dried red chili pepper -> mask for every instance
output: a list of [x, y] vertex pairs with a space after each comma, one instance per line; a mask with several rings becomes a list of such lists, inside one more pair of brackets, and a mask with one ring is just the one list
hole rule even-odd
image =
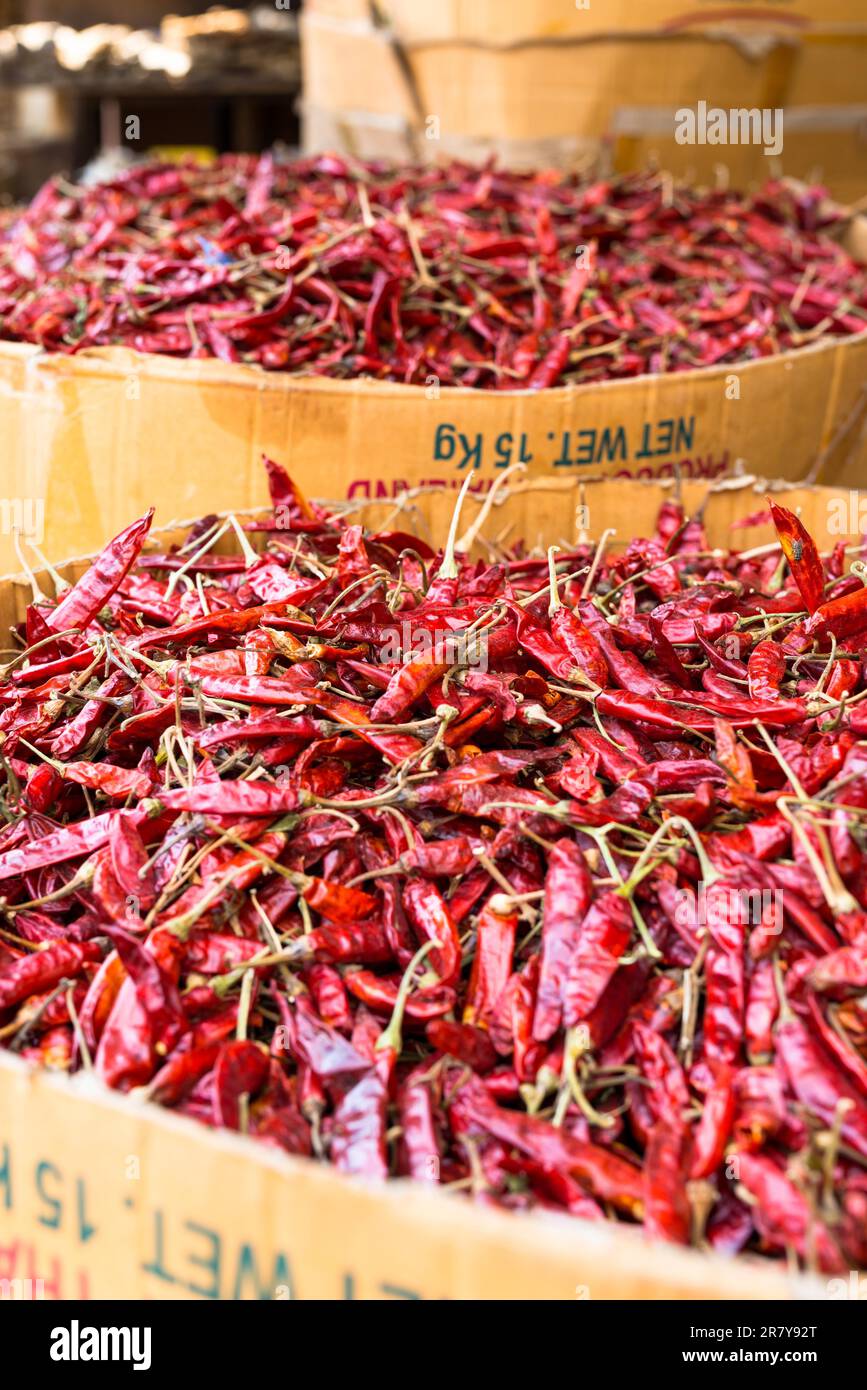
[[[685, 1242], [698, 1230], [717, 1249], [759, 1248], [835, 1269], [838, 1258], [861, 1259], [859, 1167], [867, 1155], [867, 872], [861, 851], [867, 808], [863, 664], [846, 638], [823, 651], [823, 610], [860, 613], [857, 580], [799, 540], [804, 594], [779, 584], [779, 558], [709, 552], [700, 519], [669, 506], [650, 541], [632, 541], [623, 554], [576, 549], [562, 567], [510, 544], [494, 564], [475, 565], [459, 554], [455, 516], [442, 557], [404, 537], [370, 536], [313, 506], [271, 465], [275, 513], [251, 525], [264, 556], [209, 556], [217, 518], [204, 519], [176, 551], [139, 558], [78, 635], [58, 636], [32, 604], [12, 641], [46, 643], [44, 670], [15, 658], [0, 676], [0, 873], [6, 929], [0, 949], [1, 1040], [45, 1067], [75, 1071], [88, 1064], [114, 1090], [146, 1087], [153, 1101], [347, 1171], [483, 1187], [487, 1204], [558, 1210], [587, 1219], [638, 1219], [657, 1238]], [[486, 644], [397, 664], [384, 642], [406, 619], [434, 642], [473, 629]], [[558, 333], [539, 291], [537, 342], [524, 344], [528, 380]], [[398, 299], [384, 282], [368, 328], [378, 352]], [[514, 300], [466, 304], [487, 333], [510, 321]], [[822, 1171], [823, 1197], [818, 1227], [797, 1175]], [[133, 794], [142, 806], [92, 814], [101, 797]], [[239, 328], [233, 352], [289, 321]], [[147, 604], [147, 632], [132, 628], [136, 594]], [[203, 590], [173, 577], [183, 572], [209, 578]], [[632, 315], [645, 327], [666, 302]], [[251, 301], [236, 319], [271, 313]], [[586, 598], [574, 597], [592, 562]]]
[[[571, 173], [494, 171], [461, 163], [404, 170], [323, 156], [263, 165], [263, 158], [227, 154], [206, 166], [145, 164], [114, 174], [109, 182], [76, 187], [53, 179], [0, 232], [0, 300], [4, 336], [66, 353], [115, 344], [146, 352], [253, 364], [268, 370], [348, 377], [362, 375], [422, 385], [431, 373], [446, 385], [534, 390], [754, 358], [796, 348], [819, 331], [831, 337], [863, 331], [864, 271], [830, 234], [844, 214], [825, 213], [820, 220], [784, 183], [774, 182], [747, 198], [727, 189], [664, 188], [655, 172], [591, 181]], [[314, 529], [320, 517], [274, 474], [272, 498], [287, 523]], [[450, 434], [440, 451], [453, 458], [458, 444]], [[588, 260], [575, 262], [575, 245], [587, 248]]]
[[547, 1041], [560, 1027], [566, 1002], [570, 968], [576, 953], [583, 922], [592, 901], [592, 880], [582, 851], [574, 841], [563, 839], [555, 844], [550, 854], [546, 878], [542, 933], [542, 958], [533, 1025], [533, 1036], [539, 1042]]

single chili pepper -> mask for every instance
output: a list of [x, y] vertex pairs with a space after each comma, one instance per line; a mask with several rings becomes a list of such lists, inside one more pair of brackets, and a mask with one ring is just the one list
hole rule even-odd
[[404, 1171], [416, 1180], [435, 1183], [440, 1182], [441, 1166], [441, 1145], [436, 1124], [433, 1099], [430, 1086], [412, 1074], [401, 1087], [398, 1098], [398, 1115], [401, 1128], [401, 1148], [405, 1158]]
[[805, 1259], [809, 1251], [815, 1250], [819, 1266], [827, 1274], [845, 1269], [845, 1263], [827, 1227], [812, 1213], [807, 1199], [770, 1158], [739, 1151], [738, 1156], [738, 1181], [756, 1201], [756, 1206], [751, 1209], [758, 1228], [765, 1239], [778, 1249], [793, 1248]]
[[422, 880], [412, 880], [404, 889], [403, 902], [410, 920], [417, 934], [424, 940], [435, 941], [437, 948], [430, 957], [430, 963], [441, 984], [451, 984], [459, 974], [462, 956], [460, 939], [446, 903], [437, 889], [432, 883]]
[[378, 1180], [388, 1177], [388, 1165], [385, 1147], [386, 1088], [374, 1071], [369, 1071], [345, 1096], [336, 1108], [331, 1129], [330, 1158], [339, 1171]]
[[0, 880], [17, 877], [33, 870], [60, 863], [70, 859], [83, 857], [107, 843], [117, 822], [115, 812], [105, 812], [84, 822], [55, 830], [21, 848], [12, 848], [0, 854]]
[[152, 507], [147, 514], [120, 532], [109, 544], [80, 579], [66, 593], [46, 619], [49, 629], [58, 634], [72, 628], [83, 629], [96, 617], [120, 585], [138, 557], [148, 533], [154, 512]]
[[314, 962], [328, 964], [368, 963], [372, 964], [385, 963], [391, 959], [391, 949], [385, 929], [377, 923], [361, 923], [357, 924], [323, 924], [289, 943], [284, 951], [285, 957], [295, 963]]
[[[802, 1021], [792, 1016], [778, 1024], [775, 1034], [777, 1053], [791, 1089], [801, 1103], [830, 1126], [837, 1118], [844, 1141], [863, 1156], [867, 1156], [867, 1102], [855, 1091], [846, 1078], [823, 1057]], [[841, 1101], [851, 1101], [849, 1108], [837, 1109]]]
[[658, 1120], [649, 1133], [645, 1157], [645, 1189], [643, 1219], [645, 1232], [650, 1236], [680, 1244], [688, 1244], [690, 1232], [690, 1209], [686, 1194], [685, 1180], [689, 1171], [690, 1155], [690, 1135], [687, 1125], [669, 1120]]
[[804, 632], [807, 637], [818, 637], [833, 636], [839, 639], [845, 639], [861, 635], [867, 625], [867, 586], [863, 586], [857, 590], [819, 605], [805, 625]]
[[773, 700], [779, 698], [780, 685], [785, 676], [786, 668], [785, 656], [780, 646], [774, 641], [762, 641], [755, 646], [750, 653], [747, 665], [750, 697], [755, 700]]
[[693, 1134], [693, 1147], [689, 1175], [692, 1180], [707, 1178], [716, 1172], [723, 1160], [727, 1143], [731, 1133], [734, 1118], [736, 1101], [731, 1070], [725, 1067], [721, 1067], [710, 1089], [706, 1094], [701, 1118]]
[[706, 981], [706, 1001], [704, 1027], [704, 1053], [712, 1063], [734, 1065], [738, 1061], [743, 1035], [744, 999], [744, 981], [743, 958], [740, 950], [728, 950], [712, 945], [708, 950], [705, 963]]
[[583, 1020], [596, 1005], [616, 970], [632, 935], [632, 918], [628, 905], [613, 893], [605, 893], [593, 903], [581, 924], [576, 947], [570, 963], [564, 991], [563, 1019], [566, 1027], [571, 1028]]
[[542, 959], [533, 1025], [533, 1037], [540, 1042], [546, 1041], [557, 1031], [562, 1019], [570, 970], [583, 929], [582, 925], [592, 901], [592, 882], [583, 853], [575, 842], [564, 839], [556, 843], [551, 851], [546, 878], [542, 933]]
[[648, 1105], [656, 1120], [664, 1121], [677, 1127], [681, 1125], [690, 1102], [689, 1090], [683, 1071], [675, 1054], [661, 1033], [644, 1023], [636, 1022], [633, 1027], [636, 1060], [643, 1076], [648, 1083], [647, 1098]]
[[318, 1014], [326, 1024], [341, 1031], [350, 1029], [352, 1020], [351, 1011], [345, 983], [337, 970], [326, 964], [313, 964], [304, 971], [304, 981], [310, 991]]
[[807, 611], [812, 615], [822, 604], [825, 583], [823, 566], [816, 544], [796, 515], [787, 509], [769, 499], [769, 509], [784, 554], [790, 566], [792, 574]]
[[763, 1064], [770, 1061], [774, 1051], [772, 1030], [779, 1012], [779, 998], [776, 987], [773, 963], [769, 960], [761, 960], [754, 966], [749, 980], [745, 1018], [748, 1057], [752, 1064]]
[[84, 999], [79, 1010], [79, 1022], [81, 1033], [92, 1054], [95, 1050], [120, 989], [126, 977], [126, 971], [116, 951], [112, 951], [104, 958], [90, 982]]
[[[401, 976], [378, 976], [371, 971], [360, 969], [347, 973], [345, 980], [348, 992], [372, 1010], [391, 1014], [397, 1002]], [[405, 1016], [414, 1022], [424, 1022], [445, 1016], [453, 1010], [456, 1000], [455, 992], [451, 988], [445, 986], [434, 989], [426, 989], [424, 993], [420, 991], [408, 997], [405, 1004]]]
[[[508, 901], [499, 901], [496, 896], [488, 900], [478, 917], [476, 944], [462, 1022], [482, 1028], [487, 1028], [512, 972], [518, 917], [517, 911], [509, 909]], [[453, 898], [449, 903], [455, 921]]]
[[241, 1102], [243, 1097], [254, 1095], [263, 1084], [268, 1074], [267, 1052], [258, 1044], [243, 1039], [221, 1044], [214, 1070], [213, 1100], [215, 1121], [227, 1128], [237, 1130], [241, 1128]]
[[248, 815], [276, 815], [297, 809], [299, 802], [298, 791], [290, 785], [279, 785], [272, 783], [231, 781], [227, 782], [204, 782], [192, 787], [164, 792], [159, 795], [160, 804], [170, 809], [215, 814]]
[[69, 943], [58, 942], [48, 946], [43, 950], [22, 957], [0, 968], [0, 1012], [38, 992], [57, 984], [61, 980], [68, 977], [73, 978], [81, 973], [88, 962], [100, 960], [103, 951], [95, 942]]

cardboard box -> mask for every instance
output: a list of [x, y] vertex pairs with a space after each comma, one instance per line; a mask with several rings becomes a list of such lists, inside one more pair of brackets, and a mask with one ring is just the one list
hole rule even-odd
[[[735, 185], [752, 186], [780, 173], [808, 180], [819, 174], [837, 200], [860, 199], [867, 190], [867, 104], [864, 97], [867, 68], [867, 15], [844, 5], [835, 19], [815, 5], [702, 7], [594, 5], [581, 11], [559, 1], [530, 8], [520, 28], [522, 9], [452, 6], [436, 7], [437, 23], [429, 29], [430, 9], [398, 1], [385, 9], [393, 26], [373, 24], [367, 7], [348, 15], [348, 1], [319, 0], [301, 19], [304, 84], [304, 144], [308, 152], [337, 147], [367, 157], [437, 160], [451, 157], [480, 158], [492, 152], [511, 166], [570, 165], [594, 160], [619, 171], [637, 168], [651, 156], [670, 171], [712, 183], [721, 166]], [[678, 145], [675, 112], [701, 102], [711, 107], [784, 110], [784, 138], [781, 152], [767, 156], [762, 145]], [[622, 140], [625, 126], [634, 139]]]
[[[565, 1299], [787, 1299], [823, 1297], [821, 1281], [791, 1275], [783, 1261], [733, 1260], [646, 1241], [639, 1230], [620, 1224], [586, 1224], [563, 1215], [498, 1213], [458, 1197], [401, 1181], [378, 1185], [346, 1178], [327, 1166], [282, 1155], [242, 1136], [212, 1131], [180, 1115], [107, 1091], [90, 1076], [65, 1077], [36, 1072], [0, 1049], [0, 1280], [21, 1281], [11, 1292], [59, 1298]], [[540, 479], [508, 491], [490, 524], [542, 542], [577, 533], [576, 505], [586, 507], [593, 532], [614, 524], [620, 544], [650, 530], [666, 490], [657, 484]], [[784, 486], [774, 491], [789, 508], [797, 507], [822, 548], [860, 532], [859, 497], [841, 490]], [[732, 521], [759, 509], [761, 489], [744, 479], [708, 490], [696, 482], [684, 484], [684, 505], [691, 511], [704, 501], [710, 544], [730, 545]], [[411, 498], [401, 522], [442, 538], [453, 498], [442, 490]], [[26, 584], [0, 581], [0, 630], [21, 619], [29, 595]], [[359, 510], [362, 519], [379, 526], [395, 508], [379, 503]], [[739, 545], [760, 544], [770, 533], [762, 527], [736, 532]], [[80, 560], [62, 567], [65, 578], [77, 579], [88, 563]], [[480, 500], [469, 495], [465, 520]], [[153, 537], [156, 545], [181, 536]]]
[[381, 1186], [343, 1177], [325, 1165], [281, 1155], [243, 1137], [211, 1131], [186, 1118], [63, 1078], [36, 1074], [8, 1054], [0, 1053], [0, 1277], [26, 1295], [65, 1299], [610, 1299], [790, 1299], [822, 1296], [811, 1279], [788, 1276], [783, 1262], [733, 1261], [676, 1248], [649, 1245], [637, 1231], [550, 1215], [503, 1214], [400, 1180]]
[[[723, 27], [749, 31], [801, 34], [823, 28], [867, 26], [867, 17], [859, 0], [727, 0], [623, 0], [440, 0], [434, 7], [416, 0], [377, 0], [378, 11], [405, 43], [452, 39], [504, 44], [535, 38], [585, 37], [597, 33], [680, 31], [702, 32]], [[368, 21], [371, 10], [370, 0], [305, 0], [305, 11], [340, 20]]]
[[[154, 501], [158, 525], [223, 506], [238, 509], [266, 502], [261, 453], [282, 459], [309, 492], [334, 499], [377, 500], [432, 481], [456, 488], [470, 470], [486, 488], [511, 464], [523, 463], [531, 476], [586, 480], [596, 477], [665, 478], [678, 466], [684, 478], [716, 479], [743, 462], [747, 470], [764, 476], [806, 478], [858, 486], [867, 456], [867, 333], [752, 363], [537, 392], [492, 392], [455, 388], [297, 377], [214, 361], [181, 361], [119, 349], [94, 349], [72, 356], [48, 355], [32, 345], [0, 343], [0, 574], [20, 568], [12, 539], [15, 525], [53, 559], [91, 551]], [[865, 246], [862, 222], [853, 227], [852, 247]]]

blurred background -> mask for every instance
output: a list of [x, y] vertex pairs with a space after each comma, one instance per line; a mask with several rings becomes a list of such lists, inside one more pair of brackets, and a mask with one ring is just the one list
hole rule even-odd
[[297, 0], [291, 9], [268, 3], [206, 10], [201, 0], [168, 8], [154, 0], [0, 0], [0, 193], [6, 202], [28, 200], [51, 173], [80, 169], [101, 155], [111, 164], [157, 151], [171, 157], [191, 153], [204, 159], [224, 151], [257, 151], [281, 141], [295, 149], [299, 141], [300, 69]]
[[[867, 189], [867, 5], [864, 0], [501, 0], [282, 0], [202, 11], [196, 0], [167, 10], [147, 0], [0, 0], [0, 197], [7, 203], [27, 199], [53, 171], [80, 169], [100, 155], [116, 160], [186, 153], [205, 158], [222, 151], [257, 151], [279, 142], [290, 151], [336, 149], [363, 156], [416, 160], [495, 155], [511, 166], [576, 165], [604, 173], [655, 164], [700, 182], [727, 180], [745, 187], [781, 173], [825, 183], [840, 202], [860, 203]], [[785, 110], [785, 143], [779, 156], [755, 144], [677, 143], [675, 111], [704, 101], [710, 107]]]

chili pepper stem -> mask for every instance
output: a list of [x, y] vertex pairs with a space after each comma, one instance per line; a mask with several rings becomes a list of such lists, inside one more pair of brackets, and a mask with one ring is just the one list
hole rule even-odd
[[611, 1128], [615, 1122], [612, 1116], [597, 1111], [588, 1101], [578, 1077], [578, 1062], [587, 1049], [586, 1029], [579, 1026], [567, 1031], [564, 1046], [562, 1078], [566, 1092], [576, 1104], [591, 1125], [602, 1128]]
[[455, 544], [455, 552], [462, 554], [468, 554], [484, 526], [493, 507], [499, 491], [505, 486], [510, 475], [525, 473], [527, 468], [526, 464], [520, 462], [511, 465], [496, 477], [488, 492], [476, 518], [464, 534]]
[[395, 1056], [399, 1056], [402, 1046], [402, 1031], [404, 1015], [413, 982], [413, 978], [419, 966], [437, 945], [436, 941], [431, 940], [423, 944], [411, 959], [403, 974], [389, 1023], [380, 1035], [375, 1044], [375, 1052], [391, 1051]]
[[620, 896], [629, 897], [645, 875], [647, 865], [656, 847], [672, 828], [677, 826], [682, 829], [691, 842], [699, 862], [706, 888], [721, 880], [722, 875], [714, 868], [696, 830], [687, 819], [680, 815], [669, 817], [653, 834], [645, 847], [630, 876], [617, 891]]
[[459, 576], [459, 570], [455, 554], [457, 530], [461, 511], [465, 497], [472, 480], [472, 474], [468, 474], [459, 492], [453, 511], [442, 561], [437, 572], [437, 579], [457, 580]]
[[826, 863], [820, 858], [796, 814], [790, 808], [793, 798], [779, 796], [777, 805], [780, 811], [788, 822], [801, 845], [819, 884], [829, 908], [835, 917], [860, 910], [858, 903], [842, 881], [832, 860], [824, 831], [812, 820], [812, 827], [823, 850], [827, 852]]

